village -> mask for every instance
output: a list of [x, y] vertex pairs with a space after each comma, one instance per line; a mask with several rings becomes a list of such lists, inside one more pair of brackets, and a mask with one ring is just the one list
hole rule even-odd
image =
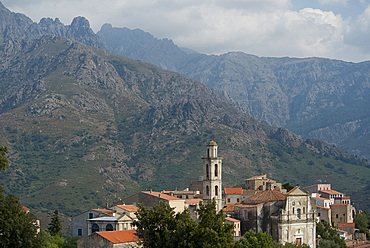
[[218, 156], [218, 144], [211, 140], [206, 147], [206, 156], [202, 158], [203, 162], [203, 176], [200, 180], [191, 182], [188, 188], [181, 190], [165, 190], [158, 192], [152, 190], [139, 192], [103, 209], [91, 209], [77, 216], [72, 219], [72, 235], [82, 237], [77, 241], [78, 247], [142, 247], [137, 236], [133, 222], [138, 219], [135, 214], [138, 209], [138, 204], [142, 204], [146, 207], [150, 208], [162, 202], [167, 203], [176, 213], [180, 213], [187, 209], [193, 219], [197, 219], [197, 210], [201, 204], [207, 204], [211, 199], [215, 201], [217, 211], [223, 211], [225, 218], [225, 223], [233, 225], [233, 235], [234, 241], [239, 241], [245, 232], [252, 230], [256, 233], [261, 231], [271, 235], [273, 240], [281, 244], [292, 243], [299, 245], [305, 244], [313, 248], [317, 246], [316, 224], [320, 222], [327, 222], [346, 242], [347, 246], [354, 247], [368, 247], [363, 245], [367, 235], [356, 231], [354, 220], [356, 209], [351, 203], [350, 197], [333, 189], [329, 183], [317, 184], [304, 187], [294, 187], [288, 191], [278, 182], [264, 175], [256, 175], [246, 179], [243, 185], [222, 188], [222, 158]]

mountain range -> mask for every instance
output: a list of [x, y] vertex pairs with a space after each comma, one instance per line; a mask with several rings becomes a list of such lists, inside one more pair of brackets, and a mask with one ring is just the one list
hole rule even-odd
[[[7, 193], [12, 193], [20, 197], [23, 204], [35, 211], [47, 212], [56, 209], [69, 216], [73, 216], [92, 207], [102, 207], [141, 189], [163, 190], [187, 187], [191, 180], [197, 180], [201, 174], [201, 157], [205, 155], [205, 145], [212, 139], [219, 144], [219, 153], [224, 159], [223, 175], [224, 187], [242, 183], [245, 178], [264, 173], [279, 181], [303, 186], [320, 182], [331, 182], [334, 188], [352, 196], [357, 207], [369, 209], [369, 202], [362, 196], [370, 194], [370, 165], [368, 161], [354, 157], [334, 146], [315, 139], [305, 140], [284, 128], [271, 126], [250, 116], [239, 107], [230, 95], [210, 88], [203, 84], [179, 73], [163, 69], [151, 64], [128, 58], [103, 49], [104, 40], [90, 29], [88, 21], [82, 17], [75, 18], [70, 26], [62, 25], [58, 20], [42, 19], [38, 24], [21, 14], [12, 13], [0, 3], [0, 145], [8, 146], [10, 167], [0, 174], [0, 183]], [[179, 55], [186, 59], [189, 54], [180, 49]], [[190, 53], [194, 57], [212, 58], [205, 55]], [[177, 66], [179, 62], [173, 59], [173, 66]], [[171, 41], [165, 40], [169, 45], [174, 46]]]
[[232, 52], [220, 55], [209, 55], [193, 53], [188, 54], [167, 39], [160, 40], [141, 30], [132, 30], [125, 28], [115, 28], [106, 23], [97, 34], [107, 49], [115, 53], [157, 65], [161, 67], [182, 73], [227, 96], [239, 109], [252, 116], [271, 125], [287, 128], [305, 139], [310, 138], [319, 139], [366, 159], [370, 159], [370, 112], [366, 110], [370, 103], [370, 61], [359, 63], [353, 63], [321, 58], [277, 58], [259, 57], [239, 52]]

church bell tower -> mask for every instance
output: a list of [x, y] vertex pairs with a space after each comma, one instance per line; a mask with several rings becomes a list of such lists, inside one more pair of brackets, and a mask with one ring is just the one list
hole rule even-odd
[[222, 158], [217, 156], [217, 150], [218, 146], [215, 141], [210, 141], [207, 147], [207, 156], [202, 158], [203, 162], [203, 201], [206, 205], [210, 200], [215, 199], [216, 203], [216, 211], [220, 211], [222, 208]]

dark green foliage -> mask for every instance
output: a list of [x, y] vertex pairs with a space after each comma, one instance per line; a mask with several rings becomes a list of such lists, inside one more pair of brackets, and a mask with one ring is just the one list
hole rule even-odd
[[332, 229], [328, 222], [318, 222], [316, 228], [316, 233], [319, 238], [319, 243], [318, 248], [345, 248], [347, 247], [344, 240], [338, 235], [335, 229]]
[[282, 188], [287, 190], [287, 192], [288, 192], [295, 187], [289, 184], [291, 183], [286, 183], [282, 185]]
[[0, 171], [1, 171], [7, 167], [8, 165], [8, 161], [6, 155], [7, 151], [7, 147], [3, 146], [0, 146]]
[[366, 233], [368, 239], [369, 237], [369, 232], [368, 232], [370, 228], [370, 216], [368, 212], [366, 211], [358, 211], [360, 212], [356, 213], [354, 217], [355, 227], [359, 229], [361, 233]]
[[21, 247], [39, 247], [39, 245], [36, 233], [37, 233], [36, 218], [33, 214], [22, 211], [22, 206], [19, 202], [18, 198], [13, 195], [4, 196], [2, 188], [0, 186], [0, 247], [15, 247], [13, 248]]
[[260, 231], [257, 234], [252, 230], [246, 232], [241, 240], [235, 243], [234, 247], [237, 248], [297, 248], [295, 247], [302, 248], [309, 248], [309, 246], [305, 244], [299, 245], [297, 247], [297, 244], [287, 243], [283, 245], [276, 242], [276, 241], [272, 240], [272, 237], [268, 234]]
[[48, 230], [52, 236], [57, 236], [55, 235], [61, 236], [62, 234], [62, 230], [61, 221], [59, 217], [59, 213], [58, 210], [55, 210], [52, 216], [51, 221], [49, 224]]
[[233, 243], [232, 232], [232, 226], [224, 223], [225, 216], [221, 213], [223, 212], [217, 213], [215, 209], [215, 202], [213, 201], [206, 205], [201, 205], [198, 213], [199, 215], [199, 223], [194, 221], [187, 210], [182, 213], [176, 214], [170, 206], [164, 202], [160, 202], [158, 206], [154, 206], [151, 210], [141, 205], [137, 213], [138, 221], [134, 222], [137, 228], [138, 237], [142, 238], [144, 247], [217, 247], [231, 247]]

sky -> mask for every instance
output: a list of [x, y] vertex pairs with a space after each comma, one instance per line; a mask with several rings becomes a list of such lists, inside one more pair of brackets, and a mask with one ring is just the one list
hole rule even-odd
[[221, 54], [229, 52], [238, 51], [265, 57], [321, 57], [356, 62], [370, 60], [370, 0], [103, 0], [0, 0], [11, 11], [25, 14], [37, 23], [42, 17], [59, 18], [64, 24], [69, 25], [74, 17], [83, 16], [88, 19], [93, 30], [97, 32], [103, 24], [110, 23], [115, 27], [126, 27], [132, 29], [138, 28], [150, 33], [157, 38], [169, 38], [178, 46], [192, 49], [201, 53], [212, 54]]

